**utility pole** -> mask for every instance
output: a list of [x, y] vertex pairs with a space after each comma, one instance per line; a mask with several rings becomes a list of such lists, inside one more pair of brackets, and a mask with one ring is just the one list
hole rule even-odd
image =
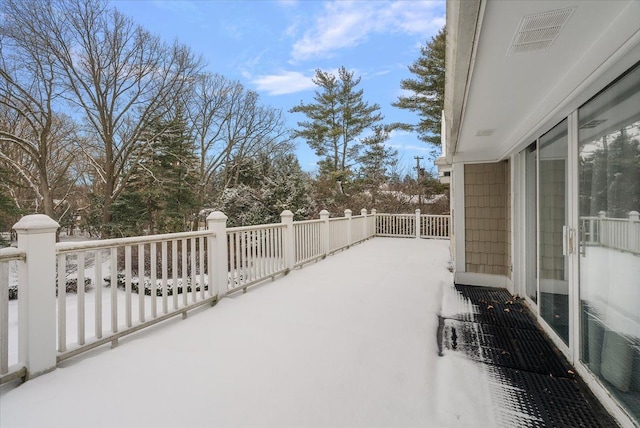
[[416, 160], [416, 162], [417, 178], [419, 181], [422, 171], [420, 167], [420, 160], [423, 160], [423, 157], [415, 156], [414, 155], [414, 159]]
[[422, 171], [420, 165], [420, 161], [424, 158], [419, 156], [414, 156], [415, 161], [416, 160], [417, 180], [418, 188], [417, 186], [418, 192], [418, 202], [420, 206], [422, 203], [421, 193], [420, 184], [420, 179]]

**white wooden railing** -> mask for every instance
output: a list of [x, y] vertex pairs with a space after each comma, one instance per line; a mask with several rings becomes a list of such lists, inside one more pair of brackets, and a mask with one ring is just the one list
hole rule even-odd
[[[95, 241], [54, 243], [58, 224], [45, 215], [24, 216], [14, 227], [18, 235], [18, 248], [0, 249], [0, 384], [18, 378], [27, 379], [54, 369], [57, 363], [98, 346], [110, 343], [116, 347], [120, 338], [175, 316], [186, 317], [189, 310], [202, 305], [213, 304], [224, 297], [280, 275], [375, 236], [419, 237], [444, 237], [448, 232], [448, 216], [421, 216], [419, 211], [410, 215], [377, 214], [363, 209], [357, 217], [346, 209], [344, 217], [330, 218], [327, 211], [320, 212], [320, 219], [294, 222], [291, 211], [283, 211], [280, 223], [245, 227], [226, 228], [226, 215], [219, 212], [212, 212], [207, 219], [207, 229], [201, 231]], [[9, 339], [9, 278], [19, 286], [17, 342]], [[17, 355], [17, 361], [11, 361], [10, 355]]]
[[326, 253], [324, 244], [325, 238], [323, 231], [326, 223], [322, 220], [312, 220], [295, 222], [293, 228], [294, 232], [295, 254], [295, 265], [297, 266], [323, 257]]
[[378, 213], [376, 216], [376, 236], [403, 237], [436, 238], [449, 239], [449, 227], [450, 215], [429, 215], [421, 214], [420, 210], [416, 210], [415, 214], [384, 214]]
[[[58, 362], [97, 346], [110, 342], [116, 345], [119, 338], [123, 336], [198, 306], [217, 297], [208, 283], [208, 269], [211, 252], [207, 250], [215, 236], [209, 230], [203, 231], [74, 243], [56, 243], [57, 265], [57, 316]], [[108, 295], [102, 296], [105, 283], [110, 285]], [[70, 284], [76, 292], [68, 297], [67, 288]], [[90, 287], [94, 291], [90, 297], [84, 290]], [[75, 317], [74, 323], [68, 323], [70, 315]], [[88, 305], [92, 305], [92, 310], [87, 310]]]
[[581, 242], [582, 246], [581, 251], [583, 255], [586, 246], [600, 246], [610, 248], [635, 254], [640, 254], [640, 214], [636, 211], [632, 211], [628, 213], [628, 218], [607, 218], [605, 212], [600, 212], [598, 217], [580, 217]]
[[285, 272], [287, 268], [283, 248], [283, 242], [287, 226], [283, 224], [272, 224], [255, 226], [231, 228], [227, 230], [228, 266], [229, 280], [225, 296], [240, 290], [246, 292], [247, 287], [276, 276]]
[[[15, 274], [19, 269], [26, 259], [26, 253], [15, 248], [5, 248], [0, 250], [0, 375], [8, 380], [26, 376], [26, 369], [24, 364], [14, 364], [10, 372], [9, 363], [9, 351], [10, 343], [9, 332], [9, 301], [10, 285], [12, 288], [11, 292], [15, 292], [16, 284], [10, 284], [10, 277], [15, 279]], [[16, 346], [12, 343], [11, 345]]]

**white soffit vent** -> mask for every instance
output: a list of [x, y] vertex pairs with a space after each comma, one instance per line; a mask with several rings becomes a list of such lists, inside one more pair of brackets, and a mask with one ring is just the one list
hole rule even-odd
[[484, 137], [493, 135], [495, 129], [481, 129], [476, 132], [476, 136], [480, 137]]
[[547, 50], [554, 42], [564, 26], [568, 21], [575, 10], [575, 7], [572, 8], [562, 9], [524, 16], [515, 34], [507, 55], [508, 56], [516, 54]]

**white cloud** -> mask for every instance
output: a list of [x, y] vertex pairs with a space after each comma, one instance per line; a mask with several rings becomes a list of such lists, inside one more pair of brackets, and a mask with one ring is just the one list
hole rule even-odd
[[435, 1], [399, 1], [393, 2], [385, 1], [373, 2], [335, 1], [325, 4], [321, 13], [314, 18], [312, 26], [303, 35], [299, 40], [294, 43], [291, 55], [294, 62], [319, 57], [329, 57], [337, 50], [357, 46], [366, 41], [370, 34], [400, 33], [418, 35], [424, 35], [426, 40], [428, 34], [432, 34], [444, 25], [444, 13], [443, 2]]
[[258, 91], [264, 91], [271, 95], [279, 95], [295, 93], [311, 89], [317, 86], [312, 82], [312, 77], [306, 76], [303, 73], [294, 71], [284, 71], [278, 74], [264, 75], [251, 79], [251, 82], [256, 85]]

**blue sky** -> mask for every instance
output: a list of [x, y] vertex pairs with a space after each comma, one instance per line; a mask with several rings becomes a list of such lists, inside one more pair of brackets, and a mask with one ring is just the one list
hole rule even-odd
[[[368, 103], [379, 103], [386, 122], [402, 121], [415, 124], [418, 118], [412, 113], [390, 106], [401, 94], [400, 81], [413, 76], [406, 68], [420, 56], [420, 49], [445, 23], [445, 1], [314, 1], [304, 0], [256, 1], [214, 1], [112, 0], [113, 5], [147, 29], [169, 42], [175, 39], [188, 45], [205, 59], [208, 70], [240, 82], [247, 88], [258, 92], [263, 103], [281, 109], [285, 114], [288, 126], [292, 128], [305, 117], [287, 111], [301, 102], [312, 102], [316, 87], [311, 80], [316, 70], [335, 71], [342, 65], [362, 78], [360, 86]], [[415, 134], [396, 131], [388, 144], [398, 149], [407, 173], [416, 173], [409, 168], [415, 165], [414, 156], [423, 156], [426, 161], [432, 148], [418, 140]], [[304, 142], [298, 142], [297, 152], [303, 170], [314, 171], [317, 159]]]

